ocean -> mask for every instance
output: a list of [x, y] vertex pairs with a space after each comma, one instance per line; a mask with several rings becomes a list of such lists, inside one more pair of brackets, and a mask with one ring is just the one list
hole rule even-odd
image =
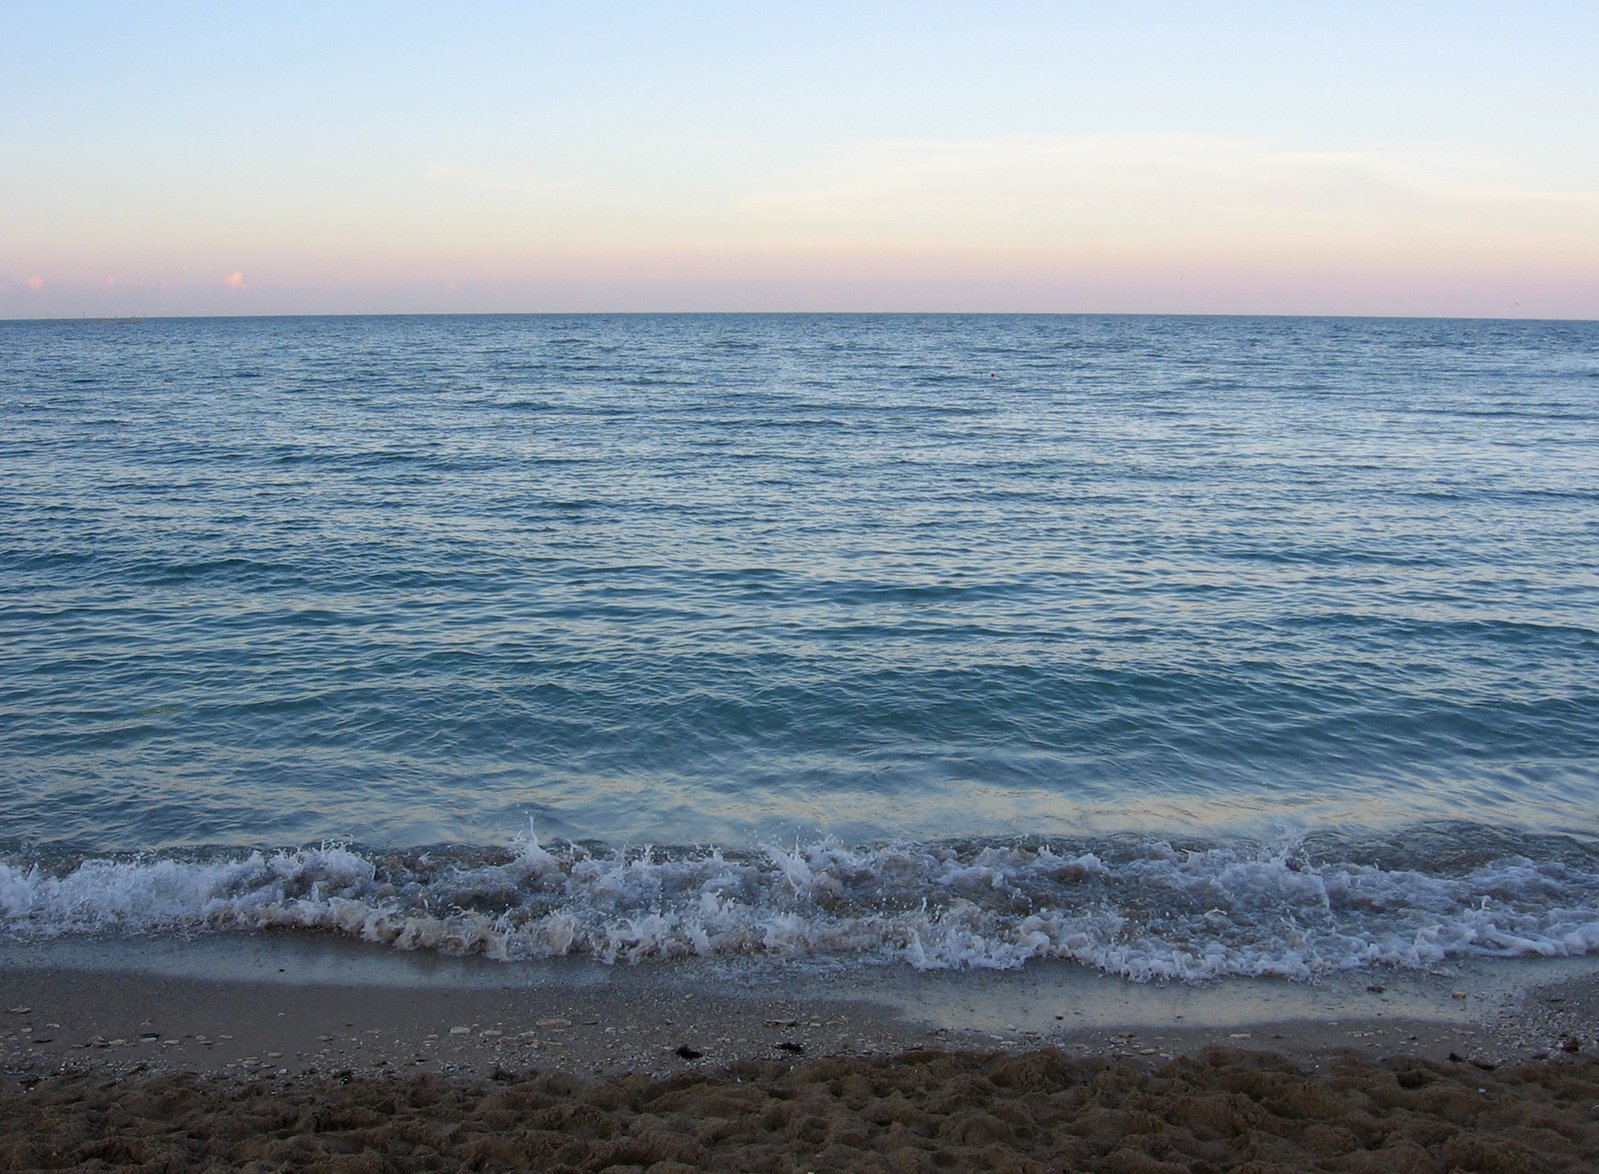
[[389, 949], [654, 966], [687, 959], [791, 958], [813, 965], [1012, 969], [1048, 958], [1139, 981], [1284, 976], [1599, 952], [1599, 322], [1073, 316], [581, 315], [0, 322], [0, 941], [335, 935]]

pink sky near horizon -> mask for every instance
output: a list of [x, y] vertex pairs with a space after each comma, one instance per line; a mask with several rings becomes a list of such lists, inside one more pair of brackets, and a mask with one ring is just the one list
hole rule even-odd
[[1511, 15], [1488, 4], [1352, 5], [1320, 15], [1236, 2], [1130, 5], [1117, 16], [1087, 5], [1002, 3], [982, 14], [957, 4], [741, 8], [708, 0], [663, 10], [618, 0], [580, 15], [552, 5], [473, 5], [495, 37], [422, 5], [284, 6], [269, 19], [156, 2], [147, 13], [72, 0], [15, 14], [0, 53], [0, 99], [22, 114], [0, 130], [0, 316], [659, 310], [1280, 313], [1599, 318], [1599, 91], [1583, 45], [1599, 44], [1599, 8], [1537, 1]]

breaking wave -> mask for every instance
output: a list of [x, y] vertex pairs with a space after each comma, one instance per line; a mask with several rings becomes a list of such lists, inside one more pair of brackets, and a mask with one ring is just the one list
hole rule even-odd
[[0, 934], [13, 940], [76, 935], [184, 934], [268, 929], [332, 933], [397, 949], [480, 955], [509, 962], [572, 955], [612, 964], [740, 955], [835, 957], [908, 964], [919, 969], [1017, 968], [1034, 959], [1059, 959], [1135, 980], [1202, 980], [1232, 975], [1304, 978], [1357, 967], [1428, 967], [1462, 956], [1570, 956], [1599, 951], [1599, 852], [1574, 840], [1433, 827], [1378, 843], [1329, 836], [1197, 843], [1129, 838], [1089, 841], [899, 843], [851, 847], [832, 841], [754, 850], [619, 848], [541, 842], [531, 830], [508, 848], [376, 854], [342, 843], [249, 854], [47, 860], [14, 855], [0, 864]]

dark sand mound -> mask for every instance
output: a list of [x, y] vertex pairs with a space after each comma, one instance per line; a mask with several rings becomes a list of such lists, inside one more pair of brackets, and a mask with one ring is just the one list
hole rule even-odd
[[637, 1076], [590, 1085], [572, 1076], [500, 1073], [475, 1084], [430, 1076], [243, 1082], [185, 1074], [109, 1076], [102, 1072], [27, 1077], [0, 1096], [0, 1165], [9, 1170], [85, 1168], [395, 1171], [472, 1169], [603, 1170], [1015, 1170], [1204, 1171], [1208, 1170], [1495, 1171], [1599, 1169], [1599, 1060], [1586, 1056], [1498, 1069], [1413, 1058], [1334, 1058], [1313, 1069], [1272, 1053], [1214, 1049], [1149, 1068], [1130, 1061], [1071, 1059], [1047, 1049], [1023, 1054], [909, 1052], [895, 1057], [825, 1059], [797, 1066], [756, 1063], [659, 1079]]

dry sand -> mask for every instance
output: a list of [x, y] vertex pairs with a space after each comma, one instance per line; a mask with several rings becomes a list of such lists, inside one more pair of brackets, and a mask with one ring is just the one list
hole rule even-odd
[[195, 1169], [1110, 1169], [1599, 1170], [1599, 966], [1589, 962], [1483, 965], [1443, 975], [1369, 974], [1311, 984], [1244, 982], [1195, 987], [1141, 987], [1059, 966], [1006, 975], [824, 969], [766, 964], [608, 969], [588, 962], [512, 967], [469, 960], [395, 958], [342, 943], [266, 938], [187, 943], [72, 944], [14, 949], [0, 965], [0, 1169]]

